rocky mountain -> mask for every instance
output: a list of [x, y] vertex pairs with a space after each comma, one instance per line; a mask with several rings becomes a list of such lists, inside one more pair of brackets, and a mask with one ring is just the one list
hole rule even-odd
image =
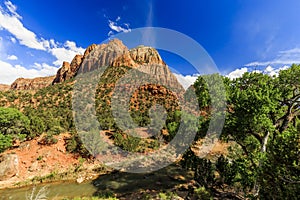
[[25, 78], [19, 78], [17, 79], [11, 84], [10, 89], [15, 90], [35, 90], [47, 87], [47, 86], [51, 85], [53, 80], [54, 76], [50, 76], [48, 77], [40, 77], [31, 79]]
[[[88, 72], [96, 69], [101, 66], [107, 66], [111, 64], [115, 58], [125, 52], [128, 48], [119, 40], [112, 40], [107, 44], [103, 44], [99, 45], [93, 44], [88, 47], [84, 53], [84, 55], [76, 55], [70, 64], [68, 62], [64, 62], [62, 66], [58, 71], [54, 80], [53, 81], [53, 85], [70, 79], [74, 77], [80, 69], [80, 72]], [[83, 64], [84, 62], [84, 66], [82, 66]]]
[[52, 85], [64, 82], [73, 78], [79, 73], [83, 73], [92, 71], [100, 67], [107, 66], [117, 67], [124, 66], [137, 69], [147, 74], [151, 74], [163, 84], [170, 85], [175, 85], [181, 87], [176, 78], [171, 72], [168, 67], [154, 48], [143, 46], [142, 45], [132, 49], [128, 49], [119, 39], [114, 39], [105, 44], [98, 45], [94, 44], [90, 45], [85, 51], [83, 55], [75, 55], [75, 56], [70, 63], [66, 61], [62, 63], [61, 68], [57, 72], [55, 76], [45, 77], [41, 77], [32, 79], [18, 78], [10, 87], [6, 85], [0, 85], [0, 90], [5, 90], [9, 89], [16, 90], [36, 90]]
[[132, 49], [128, 49], [119, 39], [115, 39], [106, 44], [96, 45], [94, 44], [88, 47], [83, 55], [76, 55], [70, 64], [68, 62], [64, 62], [61, 68], [59, 69], [53, 82], [53, 84], [59, 83], [70, 79], [74, 77], [77, 73], [88, 72], [92, 71], [100, 67], [106, 66], [117, 67], [124, 66], [137, 69], [147, 74], [151, 74], [160, 81], [161, 79], [163, 84], [172, 85], [179, 85], [177, 79], [171, 72], [168, 67], [159, 54], [156, 49], [149, 47], [143, 46], [139, 46]]

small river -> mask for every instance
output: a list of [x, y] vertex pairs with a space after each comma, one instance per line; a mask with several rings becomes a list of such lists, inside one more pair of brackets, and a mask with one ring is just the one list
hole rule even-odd
[[[79, 184], [74, 182], [66, 182], [62, 183], [52, 183], [44, 184], [36, 186], [35, 191], [35, 193], [34, 197], [36, 197], [36, 195], [40, 190], [42, 187], [43, 189], [44, 185], [47, 192], [47, 199], [62, 199], [65, 197], [69, 198], [76, 197], [80, 197], [84, 196], [87, 197], [91, 196], [96, 192], [97, 188], [93, 186], [92, 182], [88, 182]], [[29, 199], [31, 200], [31, 198], [26, 198], [32, 193], [34, 186], [28, 186], [28, 187], [0, 190], [0, 200], [24, 200]]]
[[[178, 165], [174, 164], [167, 167], [154, 172], [153, 173], [139, 174], [120, 172], [102, 175], [95, 180], [79, 184], [75, 182], [69, 182], [47, 183], [36, 186], [35, 193], [34, 197], [36, 197], [36, 195], [41, 188], [46, 187], [47, 195], [47, 199], [56, 200], [61, 200], [65, 198], [84, 197], [91, 197], [97, 192], [105, 191], [107, 190], [111, 191], [115, 194], [129, 194], [137, 192], [141, 190], [148, 190], [157, 191], [166, 190], [174, 187], [179, 184], [186, 183], [190, 180], [192, 180], [192, 175], [190, 172], [183, 169]], [[34, 186], [26, 186], [28, 187], [0, 190], [0, 200], [38, 200], [35, 198], [26, 198], [28, 196], [32, 193]], [[173, 177], [177, 177], [182, 175], [185, 179], [179, 180]]]

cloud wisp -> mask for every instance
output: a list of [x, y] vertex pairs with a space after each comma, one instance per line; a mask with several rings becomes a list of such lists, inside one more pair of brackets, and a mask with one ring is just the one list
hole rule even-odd
[[245, 66], [259, 66], [278, 65], [284, 65], [299, 64], [300, 62], [300, 48], [295, 48], [291, 49], [282, 51], [279, 51], [277, 55], [274, 59], [267, 61], [257, 61], [246, 64]]
[[[115, 21], [113, 21], [109, 19], [108, 20], [108, 25], [111, 30], [109, 31], [107, 35], [110, 37], [117, 33], [121, 33], [122, 32], [127, 33], [131, 31], [131, 29], [129, 23], [125, 23], [121, 24], [119, 23], [121, 19], [121, 18], [122, 17], [118, 16]], [[106, 15], [105, 17], [107, 18]]]
[[9, 55], [7, 58], [7, 60], [18, 60], [18, 57], [15, 55]]
[[[151, 46], [155, 46], [155, 35], [151, 29], [146, 29], [148, 30], [144, 32], [142, 38], [142, 43], [145, 44], [149, 44]], [[146, 27], [153, 27], [153, 20], [154, 16], [153, 11], [154, 13], [153, 8], [153, 1], [149, 1], [148, 12], [147, 18], [146, 21]]]

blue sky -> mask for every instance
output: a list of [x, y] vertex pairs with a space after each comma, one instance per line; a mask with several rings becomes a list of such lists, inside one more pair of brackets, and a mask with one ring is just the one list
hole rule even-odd
[[[60, 66], [63, 60], [70, 61], [75, 54], [82, 53], [86, 47], [93, 43], [99, 43], [119, 32], [127, 32], [133, 29], [148, 26], [169, 28], [186, 34], [203, 46], [215, 62], [220, 72], [225, 75], [237, 76], [246, 71], [257, 70], [272, 74], [277, 73], [279, 69], [294, 63], [300, 63], [300, 24], [299, 15], [300, 1], [296, 0], [275, 1], [267, 0], [192, 0], [186, 1], [152, 0], [105, 0], [87, 0], [83, 1], [57, 0], [46, 1], [28, 0], [0, 1], [0, 83], [10, 83], [17, 77], [31, 77], [53, 75]], [[176, 56], [161, 52], [163, 57], [167, 64], [182, 74], [181, 79], [194, 80], [193, 74], [197, 72], [190, 69], [188, 63]]]

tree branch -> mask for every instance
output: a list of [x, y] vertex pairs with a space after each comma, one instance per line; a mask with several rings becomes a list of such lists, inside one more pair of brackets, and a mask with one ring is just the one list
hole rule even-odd
[[250, 131], [250, 134], [256, 138], [260, 143], [262, 145], [263, 144], [263, 140], [261, 136], [255, 132], [250, 128], [249, 127]]
[[290, 178], [284, 178], [286, 177], [279, 176], [279, 179], [285, 182], [292, 184], [299, 184], [300, 182], [300, 181], [297, 180], [297, 181], [289, 179]]

